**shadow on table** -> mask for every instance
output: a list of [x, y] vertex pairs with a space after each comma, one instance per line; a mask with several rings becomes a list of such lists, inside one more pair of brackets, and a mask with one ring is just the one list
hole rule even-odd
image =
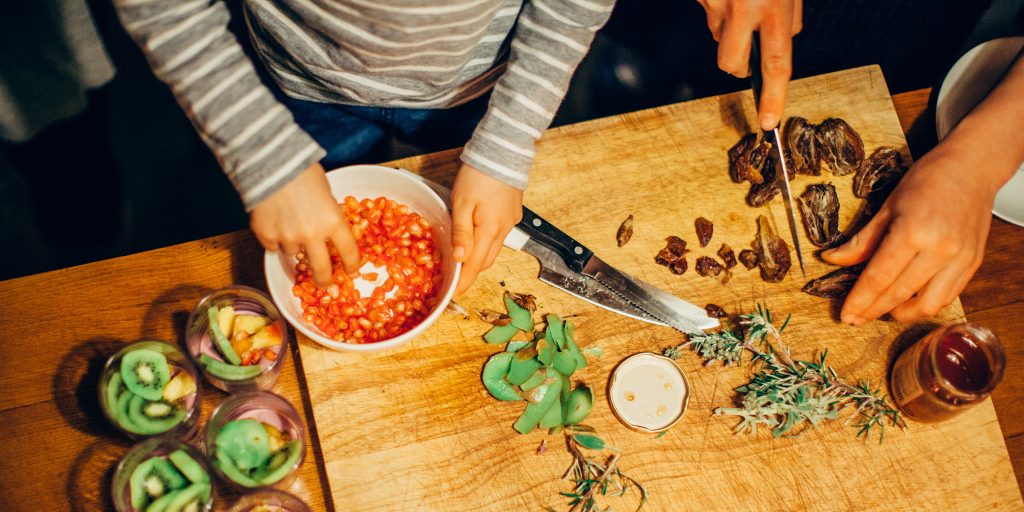
[[62, 357], [52, 380], [51, 389], [54, 401], [67, 424], [78, 431], [94, 436], [117, 440], [127, 447], [127, 441], [109, 424], [100, 407], [98, 388], [103, 367], [108, 358], [126, 345], [127, 341], [108, 338], [95, 338], [72, 345]]
[[896, 360], [905, 350], [936, 328], [940, 325], [933, 322], [923, 322], [908, 327], [898, 335], [889, 348], [887, 359], [886, 375], [891, 375], [892, 370]]
[[[215, 290], [211, 288], [196, 284], [185, 284], [176, 286], [162, 293], [153, 300], [148, 307], [141, 323], [140, 339], [162, 339], [178, 346], [183, 352], [187, 352], [186, 339], [187, 323], [190, 315], [201, 299]], [[168, 338], [164, 333], [174, 333]]]
[[69, 469], [65, 488], [68, 510], [75, 512], [89, 512], [103, 510], [114, 510], [111, 487], [113, 476], [117, 463], [127, 452], [127, 447], [112, 447], [109, 442], [100, 440], [86, 446], [78, 455], [71, 464]]

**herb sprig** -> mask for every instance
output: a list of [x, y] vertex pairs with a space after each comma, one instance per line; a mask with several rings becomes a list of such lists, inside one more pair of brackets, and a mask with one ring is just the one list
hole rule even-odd
[[[597, 496], [622, 497], [632, 488], [636, 488], [640, 495], [640, 502], [635, 510], [640, 510], [647, 501], [648, 495], [645, 487], [636, 480], [621, 472], [617, 465], [621, 454], [619, 450], [606, 444], [601, 438], [593, 434], [594, 428], [584, 425], [575, 425], [565, 430], [565, 439], [568, 452], [574, 457], [562, 478], [574, 482], [573, 491], [559, 493], [568, 500], [568, 512], [589, 512], [597, 510]], [[607, 450], [613, 452], [605, 458], [599, 458], [586, 454], [583, 450], [592, 451]], [[555, 512], [553, 508], [547, 507], [548, 511]]]
[[749, 382], [735, 389], [742, 397], [739, 407], [719, 407], [714, 414], [738, 416], [740, 421], [734, 429], [736, 433], [756, 433], [758, 426], [770, 428], [774, 437], [778, 437], [815, 427], [823, 422], [838, 419], [844, 411], [850, 408], [854, 411], [846, 423], [857, 429], [857, 437], [870, 437], [877, 429], [880, 444], [883, 440], [886, 424], [905, 430], [906, 424], [899, 411], [890, 405], [881, 389], [866, 382], [848, 383], [826, 362], [827, 349], [812, 361], [793, 360], [789, 346], [782, 344], [782, 333], [789, 323], [791, 315], [776, 329], [769, 309], [758, 305], [754, 313], [741, 315], [738, 322], [742, 335], [729, 328], [713, 333], [690, 335], [688, 341], [664, 350], [664, 356], [678, 360], [686, 348], [690, 348], [703, 358], [707, 366], [719, 361], [726, 365], [740, 362], [744, 352], [751, 352], [750, 361], [757, 369]]

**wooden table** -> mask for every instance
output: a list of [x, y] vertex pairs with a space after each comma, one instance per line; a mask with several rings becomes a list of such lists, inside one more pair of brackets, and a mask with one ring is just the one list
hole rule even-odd
[[[104, 359], [125, 343], [140, 339], [182, 340], [187, 315], [205, 293], [234, 282], [263, 288], [261, 248], [249, 232], [243, 231], [86, 265], [0, 282], [0, 338], [15, 360], [0, 367], [0, 432], [0, 510], [112, 510], [109, 487], [113, 466], [132, 444], [112, 429], [99, 411], [96, 386]], [[987, 325], [1001, 337], [1008, 352], [1007, 378], [992, 397], [1020, 485], [1024, 467], [1024, 341], [1015, 329], [1015, 320], [1024, 316], [1024, 268], [1018, 263], [1024, 246], [1024, 230], [994, 218], [985, 262], [961, 297], [969, 319]], [[926, 110], [929, 90], [918, 90], [893, 97], [904, 130], [922, 137], [910, 137], [911, 148], [918, 157], [928, 146]], [[318, 443], [307, 440], [310, 455], [290, 491], [305, 499], [314, 510], [330, 509]], [[296, 350], [292, 351], [275, 389], [309, 415], [309, 405]], [[215, 390], [204, 398], [204, 420], [225, 395]], [[418, 159], [455, 158], [452, 152], [417, 157]]]

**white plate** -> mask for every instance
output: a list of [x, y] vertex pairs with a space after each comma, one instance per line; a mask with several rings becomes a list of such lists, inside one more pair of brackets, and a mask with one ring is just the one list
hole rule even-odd
[[[960, 58], [948, 73], [940, 89], [936, 104], [936, 123], [937, 133], [940, 140], [972, 109], [988, 94], [1004, 74], [1024, 47], [1024, 36], [997, 39], [980, 44]], [[1016, 174], [998, 193], [993, 208], [993, 213], [1004, 220], [1024, 227], [1024, 162]]]

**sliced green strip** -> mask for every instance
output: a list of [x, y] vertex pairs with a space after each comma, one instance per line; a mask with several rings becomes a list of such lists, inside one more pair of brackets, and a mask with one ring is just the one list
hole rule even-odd
[[570, 321], [566, 321], [564, 325], [564, 331], [566, 342], [566, 347], [568, 352], [576, 361], [576, 370], [587, 368], [588, 364], [586, 359], [581, 352], [572, 335], [573, 333], [573, 325]]
[[547, 326], [546, 329], [547, 339], [555, 343], [559, 350], [565, 350], [566, 340], [561, 319], [557, 315], [549, 314], [546, 317]]
[[529, 403], [520, 417], [514, 424], [514, 429], [523, 434], [528, 433], [538, 426], [541, 420], [558, 401], [560, 393], [556, 391], [561, 389], [561, 384], [560, 379], [565, 378], [557, 374], [558, 381], [549, 384], [545, 384], [548, 388], [542, 399], [536, 403]]
[[491, 395], [500, 400], [505, 401], [515, 401], [522, 400], [521, 396], [509, 382], [506, 378], [507, 377], [514, 354], [507, 352], [501, 352], [491, 356], [484, 366], [482, 373], [482, 379], [487, 389]]
[[582, 422], [589, 414], [593, 406], [593, 392], [588, 386], [579, 386], [570, 394], [566, 404], [564, 416], [564, 421], [566, 425], [570, 425]]
[[577, 367], [577, 362], [568, 352], [558, 352], [554, 354], [552, 366], [557, 370], [564, 375], [569, 376], [575, 372]]
[[532, 344], [532, 342], [528, 341], [510, 341], [506, 347], [506, 352], [516, 352], [523, 348]]
[[527, 348], [516, 352], [510, 366], [508, 381], [514, 385], [522, 385], [543, 365], [533, 356], [537, 353], [531, 348]]
[[210, 374], [225, 380], [236, 381], [250, 379], [259, 375], [262, 371], [262, 367], [258, 365], [240, 366], [231, 365], [215, 359], [207, 354], [200, 354], [200, 361]]
[[215, 306], [211, 306], [207, 311], [209, 327], [214, 344], [224, 357], [226, 361], [234, 365], [240, 365], [242, 360], [231, 345], [225, 333], [222, 332], [219, 321], [219, 309]]
[[514, 325], [522, 331], [531, 332], [534, 327], [534, 322], [531, 313], [517, 304], [507, 292], [504, 296], [504, 300], [508, 313], [512, 320], [510, 325]]
[[484, 339], [487, 343], [494, 344], [500, 344], [509, 342], [511, 339], [520, 329], [511, 323], [504, 326], [494, 326], [484, 335]]

